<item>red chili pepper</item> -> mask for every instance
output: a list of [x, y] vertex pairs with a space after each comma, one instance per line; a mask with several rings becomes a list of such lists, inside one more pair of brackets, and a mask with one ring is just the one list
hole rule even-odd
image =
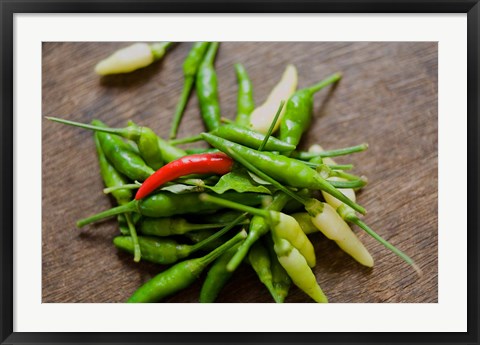
[[186, 175], [195, 174], [216, 174], [223, 175], [231, 171], [234, 162], [230, 157], [223, 153], [217, 153], [196, 154], [185, 156], [171, 162], [162, 167], [144, 181], [142, 185], [136, 193], [135, 200], [139, 200], [147, 196], [157, 188], [166, 183]]

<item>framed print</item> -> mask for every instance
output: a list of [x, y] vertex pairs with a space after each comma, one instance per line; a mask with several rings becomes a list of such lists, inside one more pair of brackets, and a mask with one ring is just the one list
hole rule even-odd
[[478, 344], [478, 198], [478, 2], [377, 2], [241, 3], [184, 3], [84, 2], [2, 2], [2, 221], [2, 343], [265, 343], [429, 343]]

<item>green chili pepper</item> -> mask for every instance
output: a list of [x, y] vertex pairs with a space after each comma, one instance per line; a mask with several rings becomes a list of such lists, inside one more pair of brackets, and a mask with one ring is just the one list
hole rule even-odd
[[242, 231], [225, 243], [208, 254], [203, 257], [187, 260], [179, 263], [162, 272], [143, 285], [128, 299], [127, 303], [141, 303], [156, 302], [166, 297], [187, 287], [196, 281], [207, 266], [233, 246], [244, 239], [246, 236], [246, 231]]
[[[96, 214], [90, 217], [78, 221], [76, 226], [82, 227], [88, 224], [126, 212], [135, 212], [147, 217], [169, 217], [175, 215], [191, 213], [199, 213], [205, 211], [211, 211], [220, 209], [221, 207], [215, 204], [206, 202], [199, 202], [199, 193], [174, 194], [167, 192], [163, 192], [154, 194], [140, 200], [134, 200], [124, 205], [118, 206]], [[261, 203], [263, 195], [254, 193], [239, 193], [227, 191], [221, 195], [226, 199], [237, 201], [247, 205], [257, 205]]]
[[125, 138], [133, 141], [137, 144], [139, 152], [142, 157], [150, 167], [156, 170], [160, 168], [163, 165], [162, 156], [158, 143], [156, 134], [150, 129], [146, 127], [140, 127], [131, 122], [130, 121], [128, 127], [122, 128], [111, 128], [101, 125], [97, 122], [100, 125], [90, 125], [51, 117], [47, 117], [47, 119], [60, 123], [100, 132], [118, 135]]
[[[170, 264], [188, 256], [202, 248], [206, 245], [218, 239], [227, 232], [239, 223], [246, 218], [246, 214], [242, 214], [224, 227], [207, 238], [194, 245], [180, 244], [172, 239], [152, 237], [138, 237], [137, 243], [138, 241], [142, 254], [142, 256], [145, 260], [160, 264]], [[119, 236], [113, 239], [114, 245], [118, 248], [133, 253], [134, 251], [135, 240], [131, 237], [127, 236]]]
[[130, 140], [125, 140], [126, 142], [130, 147], [132, 151], [139, 155], [140, 155], [140, 153], [138, 147], [138, 146], [134, 141]]
[[[265, 135], [247, 128], [244, 128], [234, 124], [227, 124], [222, 126], [211, 132], [211, 134], [242, 145], [252, 148], [257, 149], [262, 144], [265, 139]], [[269, 136], [265, 145], [264, 150], [271, 151], [278, 151], [282, 152], [287, 151], [291, 151], [295, 146], [282, 141], [274, 137]]]
[[[98, 133], [94, 133], [94, 138], [100, 169], [100, 173], [106, 187], [115, 187], [124, 185], [129, 183], [128, 182], [127, 178], [116, 170], [107, 160], [100, 144]], [[111, 193], [119, 205], [124, 205], [132, 200], [132, 194], [131, 190], [127, 189], [117, 189]]]
[[[262, 236], [266, 234], [270, 230], [270, 226], [264, 217], [255, 215], [251, 220], [247, 238], [240, 246], [230, 262], [228, 263], [227, 268], [228, 270], [233, 272], [240, 264], [243, 260], [247, 254], [252, 245]], [[275, 195], [270, 205], [266, 207], [267, 210], [276, 211], [280, 211], [285, 205], [290, 198], [281, 192]]]
[[271, 236], [265, 236], [267, 250], [269, 251], [271, 262], [271, 267], [273, 287], [274, 287], [277, 298], [277, 303], [283, 303], [288, 294], [292, 281], [290, 277], [286, 271], [280, 263], [276, 254], [274, 250], [274, 244]]
[[253, 86], [251, 81], [245, 68], [242, 64], [238, 63], [234, 65], [238, 82], [237, 110], [237, 116], [235, 121], [237, 125], [244, 127], [248, 127], [250, 123], [250, 115], [255, 108], [255, 104], [253, 96]]
[[[94, 139], [99, 161], [101, 175], [106, 187], [118, 187], [128, 183], [127, 179], [116, 170], [107, 160], [100, 144], [99, 134], [95, 132]], [[130, 213], [126, 213], [124, 217], [126, 221], [129, 233], [132, 237], [134, 252], [134, 261], [140, 261], [141, 255], [141, 250], [139, 245], [136, 231], [131, 218]], [[113, 194], [119, 205], [124, 205], [131, 201], [132, 197], [131, 191], [127, 189], [117, 189], [111, 193]]]
[[[140, 226], [140, 230], [144, 235], [160, 236], [181, 235], [187, 232], [208, 229], [214, 229], [221, 228], [227, 225], [231, 221], [223, 223], [201, 224], [194, 224], [189, 222], [182, 218], [144, 218]], [[241, 223], [244, 224], [245, 222]], [[238, 212], [237, 215], [238, 218]]]
[[[257, 149], [262, 144], [266, 138], [264, 134], [233, 124], [227, 124], [219, 127], [209, 133], [236, 143], [238, 143], [248, 147]], [[278, 151], [282, 152], [287, 151], [291, 151], [296, 148], [294, 145], [288, 144], [274, 137], [269, 136], [265, 145], [264, 150], [271, 151]], [[170, 144], [175, 145], [190, 143], [199, 141], [203, 139], [202, 135], [201, 134], [194, 136], [170, 141]]]
[[310, 124], [313, 111], [313, 98], [314, 94], [326, 86], [338, 81], [341, 77], [341, 74], [337, 73], [313, 86], [296, 91], [287, 101], [285, 113], [280, 124], [280, 139], [295, 146], [299, 144], [303, 132], [307, 129]]
[[137, 125], [132, 121], [128, 121], [128, 132], [130, 132], [130, 138], [126, 138], [132, 140], [137, 144], [140, 155], [145, 159], [146, 163], [154, 169], [157, 170], [162, 167], [164, 162], [162, 153], [162, 149], [157, 136], [153, 130], [147, 127], [142, 127]]
[[202, 135], [207, 142], [228, 155], [232, 150], [263, 172], [275, 179], [296, 188], [307, 188], [315, 190], [323, 190], [350, 206], [362, 214], [366, 213], [365, 209], [345, 196], [317, 173], [307, 165], [298, 160], [268, 152], [254, 150], [204, 132]]
[[[119, 136], [106, 133], [99, 133], [98, 137], [102, 148], [109, 162], [112, 163], [117, 170], [125, 175], [132, 180], [142, 181], [148, 178], [155, 171], [150, 167], [149, 167], [141, 157], [133, 152], [130, 148]], [[100, 127], [106, 125], [98, 120], [93, 120], [92, 124]]]
[[272, 274], [271, 267], [271, 261], [267, 249], [258, 241], [254, 243], [249, 252], [248, 259], [250, 264], [256, 273], [262, 283], [265, 285], [272, 296], [274, 298], [275, 302], [280, 303], [280, 299], [275, 290], [273, 286]]
[[179, 126], [193, 86], [197, 72], [206, 52], [210, 42], [198, 42], [194, 43], [183, 64], [184, 86], [174, 114], [169, 139], [173, 139], [176, 137]]
[[234, 273], [226, 270], [226, 265], [233, 255], [240, 244], [236, 244], [219, 257], [212, 265], [208, 272], [201, 289], [199, 300], [199, 302], [204, 303], [213, 303], [216, 299], [221, 290]]
[[217, 76], [213, 65], [215, 57], [219, 44], [218, 42], [211, 43], [203, 60], [198, 69], [196, 80], [196, 89], [202, 117], [208, 131], [210, 131], [220, 126], [220, 109], [218, 97], [218, 93]]

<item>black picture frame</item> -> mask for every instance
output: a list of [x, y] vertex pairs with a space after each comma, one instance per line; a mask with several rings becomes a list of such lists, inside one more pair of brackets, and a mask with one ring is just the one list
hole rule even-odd
[[[0, 178], [0, 218], [2, 222], [0, 263], [1, 274], [0, 325], [0, 341], [4, 344], [108, 344], [145, 344], [252, 343], [275, 343], [370, 344], [374, 343], [417, 344], [425, 343], [436, 344], [479, 344], [479, 272], [478, 199], [479, 191], [479, 134], [480, 56], [479, 31], [480, 5], [479, 0], [393, 0], [302, 0], [268, 1], [264, 0], [204, 1], [183, 0], [171, 1], [64, 1], [16, 1], [0, 0], [1, 22], [1, 60], [2, 90], [1, 97], [2, 115], [0, 119], [1, 135]], [[14, 180], [13, 161], [14, 156], [13, 135], [13, 45], [14, 38], [13, 16], [17, 13], [222, 13], [231, 12], [256, 13], [467, 13], [468, 69], [468, 139], [468, 185], [468, 283], [468, 332], [462, 333], [249, 333], [164, 333], [160, 335], [156, 333], [27, 333], [13, 332], [13, 228], [13, 184]]]

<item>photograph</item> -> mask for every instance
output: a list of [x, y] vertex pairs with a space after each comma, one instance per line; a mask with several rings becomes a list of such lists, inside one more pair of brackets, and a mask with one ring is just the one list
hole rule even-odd
[[399, 41], [261, 42], [239, 41], [211, 42], [79, 42], [43, 41], [41, 68], [42, 115], [41, 124], [41, 178], [42, 198], [41, 303], [438, 303], [438, 41]]

